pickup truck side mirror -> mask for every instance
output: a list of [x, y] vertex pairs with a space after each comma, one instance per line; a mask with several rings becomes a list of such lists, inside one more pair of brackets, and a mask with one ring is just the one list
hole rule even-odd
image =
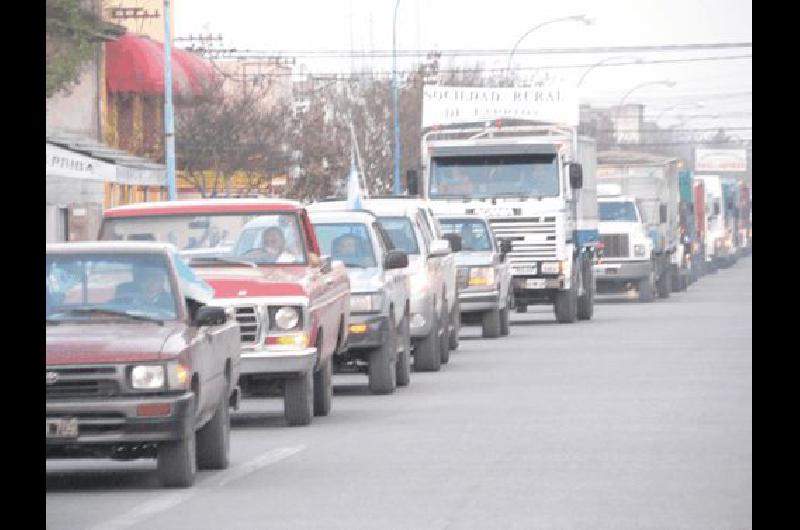
[[571, 188], [576, 190], [581, 189], [583, 184], [583, 180], [582, 165], [579, 163], [572, 162], [568, 164], [570, 184]]
[[408, 255], [404, 252], [396, 250], [391, 250], [387, 253], [384, 264], [384, 269], [388, 270], [406, 268], [408, 265]]
[[193, 324], [195, 327], [208, 326], [215, 326], [224, 324], [228, 319], [226, 311], [223, 307], [213, 306], [202, 306], [197, 309]]
[[331, 256], [322, 256], [320, 259], [320, 269], [323, 274], [328, 273], [332, 270], [332, 261], [333, 261]]
[[451, 252], [450, 245], [449, 241], [445, 239], [439, 240], [432, 240], [430, 248], [430, 257], [445, 256]]
[[461, 235], [450, 233], [442, 235], [450, 243], [450, 247], [452, 252], [460, 252], [462, 249], [462, 240]]
[[660, 223], [666, 223], [667, 221], [667, 205], [663, 203], [661, 205], [660, 203], [659, 213]]

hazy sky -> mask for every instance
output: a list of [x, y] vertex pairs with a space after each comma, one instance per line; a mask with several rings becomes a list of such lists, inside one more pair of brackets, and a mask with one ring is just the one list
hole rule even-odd
[[[523, 40], [518, 49], [712, 43], [752, 42], [752, 6], [748, 0], [561, 0], [552, 2], [511, 0], [399, 0], [397, 49], [510, 49], [526, 31], [545, 21], [582, 13], [594, 19], [593, 26], [573, 21], [554, 23], [538, 29]], [[225, 46], [266, 50], [390, 50], [392, 46], [392, 20], [396, 0], [175, 0], [175, 36], [209, 31], [222, 34]], [[752, 58], [731, 60], [603, 67], [593, 69], [582, 84], [581, 101], [599, 105], [616, 104], [627, 91], [642, 82], [666, 79], [676, 81], [675, 87], [651, 86], [636, 90], [627, 101], [647, 104], [646, 114], [656, 115], [678, 103], [680, 107], [663, 113], [660, 123], [666, 126], [679, 123], [680, 116], [720, 114], [718, 118], [692, 118], [687, 127], [750, 126], [751, 120]], [[627, 53], [572, 55], [515, 55], [514, 64], [525, 69], [545, 65], [590, 65], [609, 57], [624, 57]], [[636, 53], [644, 60], [751, 54], [752, 48], [735, 49]], [[367, 65], [368, 59], [319, 60], [298, 58], [316, 72], [348, 72], [353, 61], [356, 68]], [[461, 65], [473, 65], [479, 60], [488, 68], [504, 68], [509, 60], [506, 56], [443, 59], [444, 67], [452, 60]], [[577, 82], [587, 67], [547, 71]], [[391, 70], [391, 58], [370, 63], [375, 70]], [[411, 64], [398, 60], [398, 68]], [[750, 131], [742, 131], [741, 136], [750, 137]]]

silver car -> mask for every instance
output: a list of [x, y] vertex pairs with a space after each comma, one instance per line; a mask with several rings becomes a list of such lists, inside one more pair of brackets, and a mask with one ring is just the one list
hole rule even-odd
[[339, 373], [367, 371], [371, 393], [382, 394], [393, 392], [397, 385], [406, 386], [410, 381], [411, 334], [410, 329], [411, 312], [409, 279], [407, 273], [408, 255], [392, 248], [392, 244], [374, 214], [364, 211], [316, 211], [312, 205], [309, 212], [322, 253], [345, 264], [351, 285], [349, 333], [345, 348], [334, 356], [334, 369]]
[[510, 266], [506, 259], [506, 253], [510, 250], [508, 242], [497, 242], [485, 217], [474, 214], [453, 214], [436, 216], [445, 234], [458, 234], [461, 239], [461, 251], [455, 254], [457, 270], [458, 290], [458, 298], [463, 324], [480, 323], [483, 337], [492, 338], [509, 334], [509, 309], [514, 307], [513, 290], [509, 288], [511, 280]]

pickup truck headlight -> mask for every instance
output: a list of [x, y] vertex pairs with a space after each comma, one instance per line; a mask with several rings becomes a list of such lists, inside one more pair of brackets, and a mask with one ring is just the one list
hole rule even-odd
[[634, 247], [634, 256], [637, 257], [644, 257], [646, 254], [646, 245], [642, 244], [635, 244]]
[[351, 305], [351, 311], [358, 312], [378, 312], [382, 308], [383, 302], [382, 295], [379, 293], [371, 293], [365, 294], [351, 295], [350, 301]]
[[163, 389], [165, 385], [165, 373], [163, 365], [138, 365], [132, 367], [130, 374], [131, 382], [131, 387], [138, 390], [156, 390]]
[[468, 286], [493, 286], [495, 282], [494, 267], [471, 267], [469, 273]]
[[561, 270], [561, 262], [541, 262], [541, 274], [560, 274]]
[[282, 306], [278, 307], [270, 307], [270, 326], [272, 330], [283, 331], [288, 331], [298, 329], [300, 328], [302, 324], [301, 311], [299, 307], [291, 306]]

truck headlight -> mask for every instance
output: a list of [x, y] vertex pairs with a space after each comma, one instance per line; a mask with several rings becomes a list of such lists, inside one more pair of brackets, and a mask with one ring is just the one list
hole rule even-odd
[[561, 262], [541, 262], [541, 274], [559, 274], [561, 271]]
[[642, 244], [635, 244], [634, 247], [634, 256], [639, 257], [644, 257], [646, 254], [646, 245]]
[[188, 368], [180, 363], [172, 362], [167, 364], [167, 381], [169, 390], [182, 389], [188, 389], [190, 380]]
[[468, 286], [493, 286], [495, 282], [494, 271], [494, 267], [471, 267], [469, 273]]
[[270, 308], [270, 315], [271, 329], [281, 331], [287, 331], [297, 329], [301, 326], [301, 313], [300, 308], [293, 306], [282, 306], [280, 307]]
[[138, 365], [132, 367], [130, 374], [132, 388], [140, 390], [154, 390], [163, 389], [165, 385], [165, 374], [163, 365]]
[[381, 310], [383, 301], [381, 293], [370, 293], [368, 294], [363, 294], [351, 295], [350, 301], [351, 311], [358, 312], [376, 312]]

